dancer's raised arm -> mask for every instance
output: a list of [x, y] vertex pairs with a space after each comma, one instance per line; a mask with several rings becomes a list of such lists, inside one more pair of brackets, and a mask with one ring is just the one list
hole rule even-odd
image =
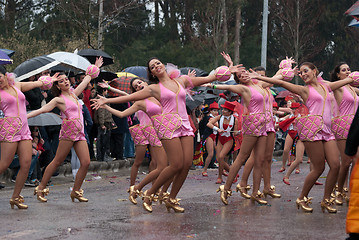
[[[52, 85], [51, 81], [54, 82], [59, 80], [58, 77], [59, 73], [55, 73], [51, 78], [50, 82], [48, 82], [48, 83], [41, 80], [40, 79], [36, 81], [26, 82], [15, 82], [15, 86], [21, 90], [22, 92], [26, 92], [31, 90], [35, 88], [43, 87], [45, 83], [46, 84], [50, 84], [49, 83]], [[50, 80], [50, 77], [49, 78]]]
[[[78, 96], [86, 89], [92, 78], [91, 76], [87, 74], [81, 83], [74, 89], [73, 93], [77, 96]], [[95, 66], [97, 66], [99, 69], [102, 66], [103, 62], [103, 58], [101, 57], [100, 57], [96, 59]]]
[[98, 85], [99, 86], [102, 88], [108, 89], [109, 91], [120, 94], [120, 95], [125, 96], [129, 95], [128, 93], [119, 89], [117, 89], [113, 87], [111, 87], [108, 83], [103, 80], [103, 82], [99, 82]]
[[27, 118], [31, 118], [40, 115], [40, 114], [49, 112], [54, 109], [54, 108], [58, 106], [59, 101], [61, 101], [62, 100], [58, 97], [55, 97], [48, 103], [39, 109], [32, 111], [31, 112], [27, 114]]
[[334, 90], [338, 89], [343, 86], [349, 84], [353, 82], [353, 78], [349, 77], [346, 78], [341, 80], [338, 80], [334, 82], [327, 82], [328, 86], [330, 87], [332, 91], [336, 91]]
[[281, 80], [282, 78], [282, 76], [278, 74], [277, 74], [274, 76], [272, 78], [259, 75], [259, 74], [252, 71], [249, 75], [251, 78], [255, 78], [266, 82], [272, 84], [280, 86], [288, 90], [293, 93], [300, 95], [302, 98], [302, 99], [306, 100], [308, 96], [308, 91], [307, 87], [294, 84]]
[[124, 111], [120, 111], [115, 109], [111, 107], [106, 104], [102, 105], [101, 108], [103, 108], [107, 110], [117, 117], [122, 118], [129, 116], [140, 110], [145, 110], [138, 105], [140, 104], [135, 103], [129, 108]]
[[139, 91], [125, 96], [121, 96], [114, 98], [106, 98], [99, 96], [99, 98], [98, 99], [94, 99], [90, 100], [92, 101], [91, 107], [96, 110], [96, 109], [100, 108], [103, 104], [114, 103], [123, 103], [132, 101], [136, 101], [145, 99], [149, 97], [153, 96], [153, 92], [152, 86], [149, 86]]

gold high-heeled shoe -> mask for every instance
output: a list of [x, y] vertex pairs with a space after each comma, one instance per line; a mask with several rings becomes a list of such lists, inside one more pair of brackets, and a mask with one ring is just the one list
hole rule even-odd
[[49, 193], [49, 188], [47, 188], [40, 190], [38, 185], [34, 190], [34, 195], [37, 195], [37, 199], [41, 202], [47, 202], [47, 199], [44, 197], [47, 196]]
[[236, 192], [240, 192], [241, 196], [246, 199], [250, 199], [250, 195], [246, 192], [250, 189], [250, 186], [242, 187], [241, 188], [240, 184], [237, 184], [236, 188]]
[[14, 205], [15, 205], [19, 208], [17, 209], [26, 209], [29, 207], [26, 205], [22, 203], [24, 203], [24, 199], [23, 196], [19, 195], [19, 197], [14, 199], [12, 197], [9, 202], [11, 206], [12, 209], [14, 209]]
[[168, 212], [170, 212], [171, 207], [174, 211], [174, 212], [179, 213], [183, 213], [185, 209], [179, 206], [180, 204], [179, 205], [179, 201], [178, 199], [174, 199], [168, 198], [168, 199], [164, 201]]
[[[147, 190], [146, 190], [143, 195], [142, 197], [143, 201], [143, 208], [147, 211], [151, 213], [152, 213], [152, 206], [153, 194], [148, 196], [147, 194]], [[149, 203], [146, 202], [146, 198], [149, 202]]]
[[163, 192], [163, 193], [159, 195], [159, 203], [162, 204], [162, 202], [168, 199], [170, 194], [169, 192]]
[[84, 191], [81, 189], [78, 191], [72, 191], [70, 195], [72, 201], [73, 203], [75, 198], [76, 199], [80, 202], [88, 202], [88, 199], [83, 197], [83, 195]]
[[134, 188], [135, 186], [133, 185], [132, 187], [131, 185], [127, 192], [129, 193], [129, 198], [130, 202], [136, 205], [137, 203], [136, 197], [137, 199], [138, 195], [139, 197], [141, 193], [139, 190], [135, 190]]
[[277, 193], [275, 193], [275, 187], [273, 184], [270, 188], [270, 190], [268, 191], [263, 190], [263, 193], [265, 197], [268, 195], [272, 197], [273, 198], [281, 198], [281, 195]]
[[253, 195], [254, 194], [250, 195], [250, 197], [252, 201], [256, 201], [258, 203], [262, 205], [266, 205], [267, 203], [267, 201], [262, 199], [264, 197], [263, 192], [262, 194], [259, 190], [255, 196]]
[[345, 193], [337, 192], [336, 193], [335, 204], [338, 205], [343, 205], [343, 202], [345, 198]]
[[303, 197], [305, 198], [301, 200], [298, 197], [296, 200], [296, 204], [298, 209], [301, 208], [305, 212], [313, 212], [313, 208], [309, 207], [309, 205], [311, 202], [312, 198]]
[[334, 204], [334, 201], [332, 200], [324, 199], [321, 203], [321, 207], [324, 214], [325, 210], [325, 208], [328, 212], [329, 213], [336, 213], [337, 211], [338, 210], [333, 207], [330, 206]]
[[228, 205], [228, 197], [232, 195], [232, 191], [231, 189], [227, 190], [224, 189], [224, 185], [221, 185], [217, 190], [217, 192], [220, 192], [220, 197], [222, 202], [226, 205]]

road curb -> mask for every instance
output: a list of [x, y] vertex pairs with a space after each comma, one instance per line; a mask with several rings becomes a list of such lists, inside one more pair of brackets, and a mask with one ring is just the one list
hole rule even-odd
[[[120, 171], [120, 169], [124, 168], [128, 168], [132, 166], [134, 162], [134, 158], [129, 158], [125, 160], [123, 160], [105, 161], [101, 162], [97, 161], [91, 161], [88, 170], [88, 174], [97, 174], [105, 172], [110, 172], [108, 171], [116, 172]], [[59, 167], [57, 171], [61, 176], [71, 176], [72, 172], [71, 163], [65, 163]], [[13, 175], [13, 170], [9, 168], [2, 174], [0, 174], [0, 182], [10, 182], [11, 178]], [[142, 165], [148, 165], [148, 161], [144, 160], [146, 161], [143, 161]]]

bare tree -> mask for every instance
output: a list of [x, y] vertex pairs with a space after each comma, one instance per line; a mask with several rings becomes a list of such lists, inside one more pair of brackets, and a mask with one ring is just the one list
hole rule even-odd
[[235, 27], [234, 46], [234, 63], [239, 63], [240, 61], [240, 51], [241, 42], [240, 38], [241, 28], [241, 12], [242, 14], [241, 1], [239, 0], [236, 1], [237, 5], [235, 21]]

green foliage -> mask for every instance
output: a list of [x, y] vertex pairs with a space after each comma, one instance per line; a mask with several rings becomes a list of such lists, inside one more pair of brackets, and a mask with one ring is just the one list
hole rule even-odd
[[[145, 65], [150, 57], [157, 56], [164, 62], [170, 62], [181, 67], [190, 66], [209, 71], [224, 62], [220, 55], [224, 45], [221, 0], [172, 0], [159, 0], [159, 9], [160, 13], [159, 24], [155, 26], [154, 19], [154, 10], [142, 1], [124, 0], [104, 1], [104, 50], [115, 58], [115, 64], [107, 67], [106, 70], [117, 71], [129, 66]], [[10, 70], [26, 59], [60, 50], [73, 52], [77, 48], [97, 47], [98, 23], [98, 1], [78, 0], [74, 1], [64, 0], [55, 1], [45, 0], [9, 0], [0, 2], [9, 4], [5, 11], [4, 5], [0, 5], [0, 35], [1, 47], [15, 50], [14, 63]], [[338, 61], [347, 61], [353, 70], [359, 69], [358, 55], [354, 53], [359, 51], [359, 28], [347, 27], [351, 19], [343, 13], [356, 1], [352, 0], [300, 0], [303, 17], [300, 27], [300, 40], [303, 44], [299, 52], [299, 61], [311, 61], [323, 71], [325, 79]], [[240, 60], [246, 67], [254, 67], [260, 65], [261, 37], [263, 0], [226, 0], [226, 10], [228, 34], [228, 51], [233, 57], [236, 10], [241, 6]], [[296, 3], [296, 0], [272, 0], [270, 4], [270, 19], [267, 68], [269, 75], [274, 74], [282, 57], [294, 55], [293, 37], [287, 32], [294, 18], [293, 8], [284, 6]], [[283, 18], [286, 13], [289, 17]], [[315, 23], [310, 21], [316, 19]]]

